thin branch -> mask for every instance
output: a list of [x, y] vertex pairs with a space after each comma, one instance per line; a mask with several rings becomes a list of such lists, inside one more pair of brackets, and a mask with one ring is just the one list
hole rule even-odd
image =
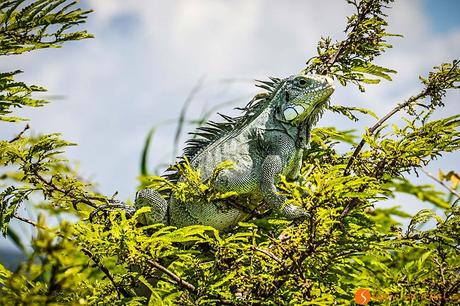
[[252, 249], [263, 254], [272, 259], [283, 266], [285, 266], [284, 262], [282, 260], [272, 253], [268, 251], [255, 246], [253, 246]]
[[114, 202], [109, 204], [103, 205], [101, 205], [95, 208], [90, 214], [88, 219], [91, 223], [94, 218], [100, 211], [104, 211], [104, 213], [106, 209], [112, 209], [116, 208], [123, 209], [128, 215], [132, 215], [133, 214], [135, 210], [134, 208], [129, 206], [123, 202], [116, 200], [110, 200]]
[[342, 220], [349, 212], [352, 206], [354, 206], [355, 200], [354, 202], [355, 198], [354, 198], [344, 209], [339, 217], [339, 220]]
[[[186, 290], [196, 295], [200, 294], [199, 293], [195, 286], [188, 282], [184, 280], [173, 272], [168, 269], [159, 263], [153, 260], [148, 259], [147, 262], [149, 264], [155, 268], [161, 271], [170, 277], [173, 282], [181, 287]], [[235, 305], [235, 303], [229, 300], [221, 299], [220, 297], [211, 295], [214, 298], [218, 299], [221, 305]]]
[[[281, 259], [271, 252], [268, 251], [260, 248], [256, 246], [252, 246], [252, 249], [263, 254], [272, 259], [282, 266], [284, 269], [284, 271], [289, 271], [290, 267]], [[295, 266], [298, 273], [297, 277], [298, 276], [304, 281], [306, 280], [302, 270], [302, 268], [296, 260], [291, 256], [290, 257]]]
[[[411, 97], [404, 102], [399, 104], [376, 123], [368, 129], [367, 134], [370, 136], [390, 118], [402, 109], [408, 106], [414, 102], [418, 100], [427, 96], [429, 91], [426, 89], [416, 95]], [[348, 162], [345, 170], [344, 171], [344, 176], [350, 174], [351, 167], [353, 163], [359, 154], [366, 142], [367, 141], [363, 138], [357, 146], [354, 151]]]
[[[351, 34], [355, 32], [357, 28], [361, 23], [368, 13], [369, 15], [370, 11], [371, 13], [370, 6], [367, 6], [363, 5], [364, 7], [363, 11], [360, 11], [362, 3], [358, 4], [352, 2], [352, 3], [355, 7], [358, 13], [357, 21], [351, 30], [348, 34], [347, 38], [343, 41], [340, 44], [336, 52], [330, 56], [330, 57], [326, 64], [326, 68], [320, 73], [326, 74], [330, 72], [331, 68], [342, 54], [343, 51], [347, 48], [350, 43], [352, 39], [352, 35]], [[348, 30], [348, 26], [346, 30], [347, 31]]]
[[30, 128], [29, 124], [26, 124], [26, 125], [23, 129], [19, 134], [9, 141], [9, 143], [12, 143], [17, 140], [21, 138], [24, 133], [29, 129], [30, 129]]
[[[415, 96], [410, 97], [409, 99], [404, 102], [399, 104], [377, 122], [373, 126], [368, 129], [367, 134], [369, 136], [373, 135], [375, 131], [379, 128], [390, 118], [402, 109], [407, 106], [421, 98], [427, 96], [427, 90], [422, 91], [422, 92]], [[350, 158], [344, 171], [344, 176], [350, 175], [351, 167], [358, 156], [360, 152], [366, 143], [365, 138], [362, 138], [360, 142], [356, 147]], [[339, 218], [340, 220], [344, 218], [348, 214], [350, 210], [355, 204], [357, 200], [354, 198], [346, 205]]]
[[446, 280], [444, 275], [444, 271], [442, 263], [439, 262], [437, 258], [434, 258], [432, 259], [439, 268], [440, 273], [442, 281], [442, 285], [445, 285], [446, 284]]
[[433, 175], [429, 172], [422, 168], [421, 167], [421, 171], [427, 175], [429, 177], [438, 183], [442, 186], [452, 194], [456, 196], [456, 197], [460, 199], [460, 194], [440, 180]]
[[128, 297], [132, 295], [124, 288], [124, 287], [120, 285], [115, 281], [114, 276], [101, 262], [99, 258], [93, 254], [92, 253], [92, 252], [85, 248], [81, 248], [81, 251], [95, 263], [98, 267], [107, 277], [110, 280], [117, 291], [117, 292], [121, 294], [125, 297]]
[[12, 217], [23, 222], [33, 226], [37, 228], [43, 229], [44, 230], [48, 230], [48, 228], [37, 223], [26, 218], [20, 216], [16, 214], [13, 214]]
[[[71, 190], [66, 191], [58, 187], [54, 184], [52, 182], [48, 181], [42, 176], [41, 176], [35, 168], [31, 168], [33, 169], [31, 170], [35, 177], [47, 186], [51, 188], [54, 192], [55, 191], [59, 192], [65, 195], [68, 195]], [[93, 208], [96, 208], [99, 207], [90, 200], [85, 198], [80, 198], [79, 201]]]
[[168, 269], [157, 262], [153, 260], [147, 260], [148, 263], [152, 266], [168, 275], [171, 279], [173, 279], [176, 284], [185, 289], [195, 294], [197, 294], [197, 290], [195, 286], [189, 283], [181, 278], [173, 272]]
[[15, 213], [11, 216], [14, 218], [18, 220], [33, 226], [33, 227], [46, 231], [51, 232], [57, 236], [61, 238], [66, 239], [70, 241], [72, 241], [72, 239], [63, 235], [60, 231], [55, 231], [50, 228], [47, 227], [36, 222], [18, 215]]

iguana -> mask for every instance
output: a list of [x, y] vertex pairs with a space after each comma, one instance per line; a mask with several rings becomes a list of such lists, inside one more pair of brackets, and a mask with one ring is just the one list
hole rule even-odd
[[233, 162], [233, 168], [222, 170], [215, 179], [213, 187], [220, 192], [234, 191], [237, 195], [237, 206], [222, 200], [214, 202], [192, 203], [182, 202], [171, 196], [167, 202], [155, 189], [142, 189], [136, 194], [135, 207], [152, 206], [151, 212], [143, 218], [144, 223], [163, 223], [179, 227], [196, 224], [209, 225], [219, 230], [223, 230], [247, 218], [251, 211], [264, 203], [277, 211], [286, 218], [291, 220], [305, 217], [308, 213], [302, 208], [292, 204], [286, 204], [284, 196], [278, 194], [276, 186], [280, 173], [290, 179], [295, 179], [300, 173], [303, 151], [306, 147], [312, 127], [322, 114], [334, 89], [333, 80], [326, 76], [301, 73], [284, 79], [272, 78], [268, 81], [259, 81], [257, 86], [269, 91], [257, 95], [243, 108], [244, 114], [238, 117], [222, 116], [225, 122], [219, 123], [210, 121], [194, 133], [196, 137], [189, 140], [184, 152], [192, 167], [200, 172], [201, 178], [205, 181], [210, 178], [214, 170], [221, 162], [229, 161]]

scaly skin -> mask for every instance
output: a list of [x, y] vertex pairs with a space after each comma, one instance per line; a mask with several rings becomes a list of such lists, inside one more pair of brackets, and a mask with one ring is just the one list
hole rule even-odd
[[[136, 207], [152, 206], [152, 213], [144, 218], [143, 223], [162, 222], [173, 226], [182, 227], [195, 224], [209, 225], [221, 230], [236, 224], [249, 216], [248, 212], [265, 203], [289, 220], [306, 217], [306, 212], [301, 207], [291, 204], [285, 204], [285, 197], [278, 194], [276, 186], [280, 173], [290, 179], [295, 179], [300, 171], [303, 151], [307, 144], [311, 128], [320, 117], [334, 88], [332, 79], [325, 76], [298, 74], [282, 80], [272, 79], [274, 83], [265, 82], [260, 86], [271, 91], [263, 98], [259, 98], [254, 107], [248, 106], [244, 115], [238, 118], [223, 117], [228, 121], [232, 120], [230, 128], [227, 126], [218, 131], [204, 127], [200, 130], [208, 133], [196, 133], [212, 139], [204, 142], [191, 144], [188, 156], [192, 167], [200, 171], [203, 181], [209, 179], [217, 165], [224, 161], [233, 161], [233, 168], [224, 170], [219, 173], [213, 187], [220, 192], [232, 191], [247, 200], [236, 206], [220, 201], [212, 203], [184, 203], [170, 196], [168, 203], [154, 189], [145, 189], [138, 192], [135, 203]], [[210, 127], [219, 125], [211, 122]]]

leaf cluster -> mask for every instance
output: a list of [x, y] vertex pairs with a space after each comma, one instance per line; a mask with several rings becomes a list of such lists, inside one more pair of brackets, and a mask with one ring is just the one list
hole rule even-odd
[[195, 170], [190, 163], [187, 157], [184, 156], [183, 160], [169, 167], [168, 170], [181, 177], [181, 181], [170, 181], [166, 176], [147, 176], [142, 178], [143, 187], [156, 189], [166, 195], [172, 195], [177, 199], [184, 201], [190, 201], [193, 203], [199, 203], [215, 201], [216, 200], [229, 198], [237, 194], [234, 192], [220, 192], [214, 188], [214, 183], [219, 173], [224, 170], [233, 168], [233, 163], [229, 161], [225, 161], [221, 163], [214, 169], [212, 174], [209, 179], [205, 182], [202, 181], [199, 170]]
[[[310, 58], [307, 62], [306, 72], [314, 72], [320, 74], [324, 74], [333, 75], [344, 87], [348, 82], [357, 85], [360, 90], [365, 91], [363, 84], [378, 84], [381, 79], [391, 80], [390, 74], [397, 72], [395, 70], [377, 65], [371, 62], [387, 49], [393, 47], [385, 41], [387, 37], [399, 35], [387, 33], [386, 30], [387, 23], [384, 11], [393, 0], [347, 0], [348, 3], [353, 6], [356, 12], [348, 18], [345, 30], [346, 36], [345, 40], [333, 42], [330, 37], [322, 38], [319, 42], [317, 48], [317, 56]], [[369, 79], [368, 75], [374, 77]]]
[[34, 1], [30, 3], [26, 0], [5, 0], [0, 5], [0, 55], [7, 55], [18, 54], [36, 49], [60, 47], [65, 42], [78, 40], [93, 37], [85, 31], [68, 31], [76, 26], [85, 22], [87, 15], [92, 11], [86, 11], [76, 7], [77, 1], [59, 0], [44, 0]]
[[40, 107], [47, 103], [45, 100], [31, 98], [32, 93], [47, 91], [44, 88], [33, 85], [29, 86], [22, 82], [15, 81], [14, 76], [22, 72], [18, 70], [13, 72], [6, 72], [0, 73], [0, 121], [5, 121], [12, 122], [21, 120], [21, 118], [8, 116], [7, 115], [12, 112], [12, 108], [20, 108], [25, 106], [32, 107]]
[[[84, 23], [90, 11], [85, 11], [76, 7], [77, 1], [59, 0], [41, 0], [37, 1], [17, 0], [8, 0], [0, 2], [0, 56], [11, 55], [16, 55], [33, 50], [47, 48], [58, 48], [65, 42], [91, 38], [90, 34], [85, 31], [70, 31], [77, 26]], [[31, 94], [46, 91], [43, 87], [22, 83], [13, 78], [23, 71], [18, 70], [10, 72], [0, 72], [0, 121], [16, 121], [24, 118], [5, 116], [12, 112], [12, 108], [31, 107], [40, 107], [47, 103], [45, 100], [31, 98]]]

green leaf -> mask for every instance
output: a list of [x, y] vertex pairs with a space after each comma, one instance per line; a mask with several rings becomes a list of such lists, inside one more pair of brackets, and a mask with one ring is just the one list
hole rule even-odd
[[333, 105], [335, 106], [331, 106], [328, 108], [334, 112], [340, 113], [345, 116], [354, 121], [358, 121], [358, 118], [352, 113], [354, 112], [358, 112], [360, 113], [369, 115], [376, 119], [378, 119], [378, 117], [374, 112], [369, 109], [356, 107], [343, 106], [337, 105]]
[[415, 196], [420, 200], [429, 202], [440, 208], [446, 209], [450, 207], [450, 204], [442, 198], [446, 195], [444, 193], [434, 189], [433, 185], [415, 185], [406, 179], [398, 178], [393, 181], [392, 186], [395, 187], [395, 191], [409, 194]]
[[423, 268], [424, 264], [428, 257], [430, 257], [434, 251], [428, 251], [424, 253], [417, 261], [418, 270], [421, 271]]
[[21, 239], [17, 233], [9, 226], [7, 231], [8, 235], [8, 238], [21, 250], [23, 254], [26, 254], [26, 249]]
[[423, 209], [418, 212], [414, 216], [411, 220], [407, 230], [408, 233], [413, 233], [416, 229], [417, 227], [422, 225], [432, 218], [434, 218], [438, 220], [439, 221], [438, 217], [435, 212], [430, 209]]
[[[352, 68], [352, 71], [362, 72], [363, 73], [376, 76], [385, 79], [389, 81], [392, 81], [391, 76], [388, 74], [392, 73], [396, 73], [397, 71], [383, 67], [370, 63], [365, 64], [367, 65], [361, 66], [356, 66]], [[363, 79], [364, 82], [370, 81], [371, 84], [375, 84], [379, 82], [379, 80], [371, 80]]]
[[160, 296], [158, 294], [155, 289], [150, 283], [150, 282], [146, 280], [144, 276], [143, 277], [142, 275], [138, 277], [139, 282], [140, 281], [149, 289], [151, 294], [149, 299], [148, 304], [150, 306], [160, 306], [164, 305], [162, 300]]
[[24, 0], [14, 0], [3, 2], [0, 11], [0, 55], [6, 55], [19, 54], [37, 49], [48, 48], [56, 48], [61, 46], [64, 42], [92, 38], [93, 36], [85, 31], [80, 31], [68, 32], [72, 29], [85, 22], [90, 10], [85, 11], [79, 8], [74, 8], [78, 1], [58, 0], [34, 1], [27, 5], [23, 5]]
[[141, 163], [140, 168], [142, 177], [143, 176], [147, 176], [149, 175], [148, 164], [148, 155], [151, 142], [152, 139], [156, 129], [152, 127], [147, 135], [142, 152], [141, 157]]

